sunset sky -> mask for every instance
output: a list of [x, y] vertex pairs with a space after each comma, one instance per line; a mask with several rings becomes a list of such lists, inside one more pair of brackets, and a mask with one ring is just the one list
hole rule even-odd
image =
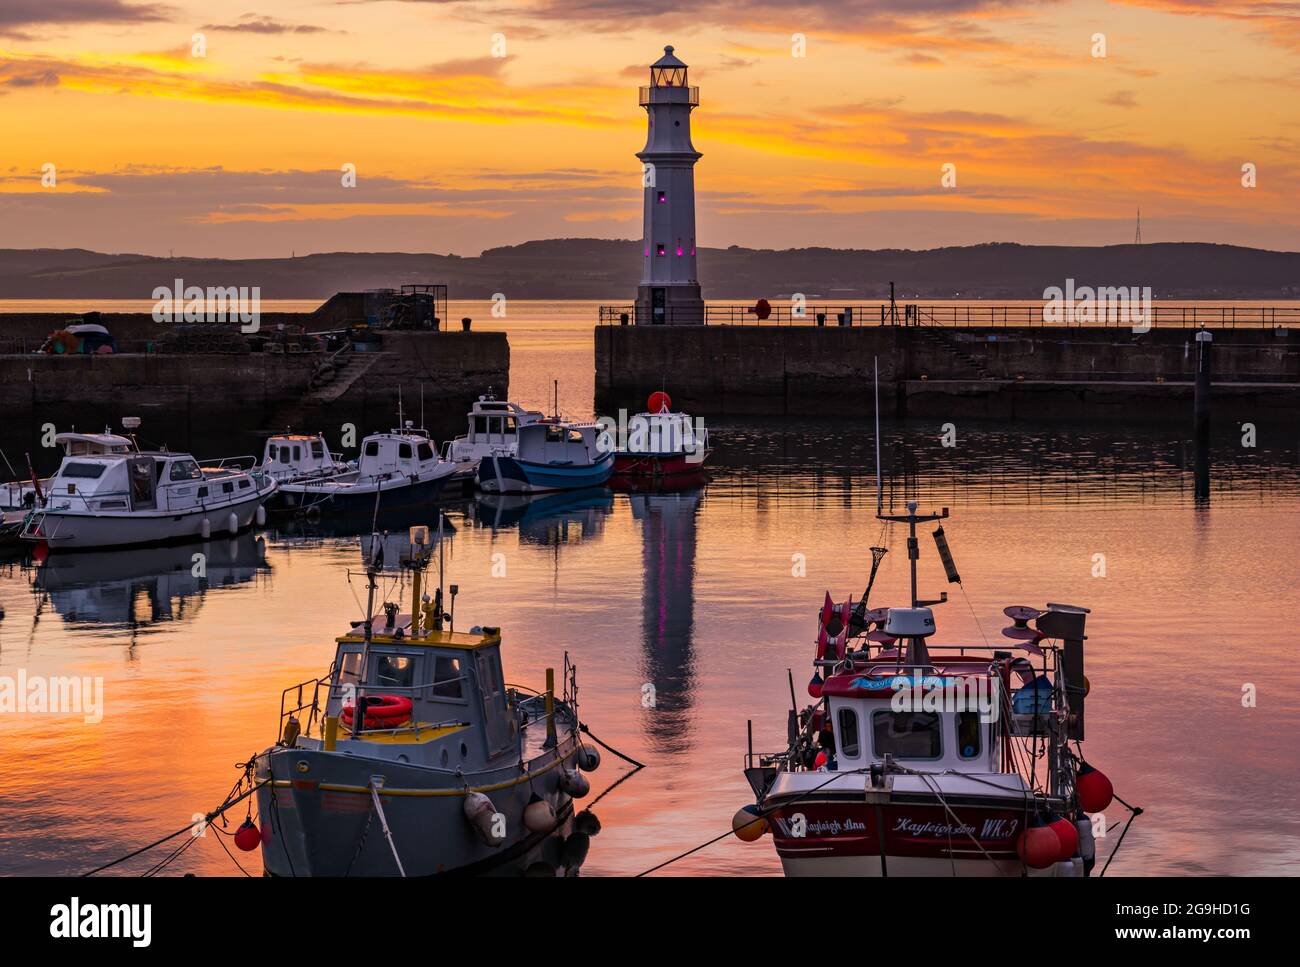
[[[920, 248], [991, 241], [1093, 245], [1131, 242], [1140, 205], [1144, 241], [1213, 241], [1300, 250], [1300, 3], [1263, 0], [863, 0], [847, 4], [828, 0], [265, 0], [259, 5], [119, 0], [0, 0], [0, 248], [81, 247], [113, 252], [244, 257], [341, 250], [434, 251], [472, 255], [487, 247], [549, 237], [639, 238], [645, 117], [636, 93], [665, 44], [673, 43], [702, 91], [693, 123], [702, 246]], [[944, 164], [956, 165], [957, 188], [939, 184]], [[357, 188], [342, 187], [343, 165], [356, 165]], [[1244, 164], [1256, 166], [1258, 187], [1242, 187]], [[806, 57], [792, 56], [794, 34], [806, 36]], [[1092, 56], [1097, 33], [1105, 34], [1106, 57]], [[54, 165], [55, 185], [41, 185], [46, 164]]]

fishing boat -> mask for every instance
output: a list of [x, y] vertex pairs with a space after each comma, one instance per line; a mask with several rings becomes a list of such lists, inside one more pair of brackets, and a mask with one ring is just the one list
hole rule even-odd
[[592, 422], [570, 422], [554, 416], [517, 427], [517, 448], [514, 456], [491, 454], [480, 460], [477, 472], [477, 484], [487, 494], [524, 494], [585, 488], [604, 485], [612, 473], [615, 456], [604, 425]]
[[385, 511], [423, 508], [440, 497], [449, 480], [458, 470], [455, 464], [440, 457], [426, 431], [414, 427], [410, 420], [389, 432], [372, 434], [363, 439], [356, 473], [285, 483], [279, 489], [275, 509], [290, 510], [309, 516], [327, 513], [372, 513], [381, 495]]
[[138, 450], [114, 452], [87, 451], [64, 456], [58, 472], [37, 490], [37, 505], [26, 515], [21, 538], [46, 545], [50, 550], [119, 547], [206, 539], [216, 534], [234, 535], [265, 520], [263, 504], [276, 490], [276, 481], [258, 471], [245, 471], [232, 466], [202, 467], [190, 453]]
[[1083, 759], [1085, 699], [1090, 687], [1083, 668], [1087, 608], [1049, 603], [1043, 609], [1012, 604], [1003, 610], [1009, 621], [1000, 643], [962, 641], [942, 646], [930, 644], [937, 630], [932, 606], [947, 603], [948, 593], [926, 600], [918, 597], [918, 524], [939, 523], [932, 536], [949, 584], [962, 584], [942, 524], [950, 512], [919, 514], [917, 501], [908, 501], [905, 515], [884, 512], [877, 381], [876, 456], [876, 515], [886, 535], [895, 524], [906, 524], [911, 600], [905, 607], [869, 607], [869, 596], [888, 547], [871, 547], [871, 569], [861, 599], [835, 604], [828, 591], [818, 618], [808, 704], [800, 709], [791, 674], [786, 749], [773, 753], [754, 752], [751, 725], [745, 775], [757, 799], [734, 814], [733, 831], [742, 841], [757, 842], [769, 832], [786, 875], [919, 876], [1088, 876], [1095, 862], [1093, 819], [1115, 799], [1110, 779]]
[[688, 413], [671, 411], [672, 401], [667, 393], [658, 390], [649, 397], [646, 411], [629, 418], [616, 455], [613, 474], [621, 478], [648, 478], [657, 479], [701, 476], [710, 453], [708, 433], [701, 420], [696, 422]]
[[266, 442], [259, 468], [282, 485], [307, 481], [328, 479], [345, 481], [353, 479], [359, 474], [356, 463], [343, 460], [331, 452], [323, 436], [285, 433], [271, 436]]
[[454, 626], [455, 585], [451, 585], [451, 608], [445, 611], [440, 565], [438, 586], [432, 597], [421, 595], [422, 576], [430, 558], [427, 527], [411, 528], [411, 613], [399, 613], [399, 602], [387, 603], [375, 613], [376, 565], [367, 565], [367, 616], [339, 636], [329, 673], [287, 688], [281, 696], [281, 739], [256, 758], [258, 831], [250, 819], [236, 836], [260, 850], [266, 872], [275, 876], [426, 876], [447, 873], [530, 872], [574, 874], [586, 854], [587, 833], [572, 827], [573, 803], [590, 792], [588, 773], [601, 763], [598, 751], [580, 741], [576, 673], [565, 654], [559, 694], [550, 669], [542, 692], [506, 684], [502, 668], [500, 628], [480, 625], [458, 632]]
[[[62, 447], [64, 457], [112, 454], [126, 454], [135, 448], [132, 439], [106, 430], [102, 433], [79, 433], [74, 431], [58, 433], [53, 438], [54, 445]], [[0, 511], [29, 510], [38, 503], [38, 493], [49, 490], [50, 478], [38, 479], [29, 468], [29, 475], [27, 480], [17, 479], [0, 485]], [[11, 473], [17, 474], [10, 465]]]

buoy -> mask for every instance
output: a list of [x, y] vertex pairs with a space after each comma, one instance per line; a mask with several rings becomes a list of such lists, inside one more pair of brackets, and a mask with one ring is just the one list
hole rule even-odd
[[498, 848], [505, 840], [505, 823], [497, 821], [498, 813], [490, 798], [483, 793], [471, 792], [464, 797], [463, 813], [471, 827], [485, 844]]
[[596, 836], [601, 830], [601, 824], [597, 816], [589, 809], [585, 809], [574, 816], [574, 828], [579, 831], [589, 836]]
[[1075, 856], [1079, 846], [1079, 836], [1074, 824], [1065, 817], [1057, 817], [1049, 822], [1049, 826], [1056, 834], [1061, 844], [1061, 851], [1057, 859], [1065, 862]]
[[210, 538], [211, 534], [211, 524], [209, 519], [205, 517], [201, 522], [200, 531], [201, 537], [206, 540]]
[[1074, 823], [1078, 840], [1078, 850], [1086, 872], [1090, 873], [1095, 861], [1095, 842], [1091, 820], [1085, 816]]
[[816, 755], [813, 766], [814, 770], [819, 770], [828, 764], [829, 760], [829, 755], [826, 749], [821, 749]]
[[264, 505], [259, 505], [256, 510], [255, 517], [257, 526], [264, 526], [266, 522], [266, 511]]
[[1076, 778], [1076, 787], [1080, 807], [1086, 813], [1096, 813], [1104, 811], [1114, 799], [1113, 785], [1105, 774], [1083, 762]]
[[575, 831], [562, 842], [560, 853], [560, 859], [567, 871], [575, 871], [585, 862], [590, 848], [590, 836], [582, 832]]
[[732, 821], [733, 831], [737, 838], [745, 842], [754, 842], [761, 838], [770, 828], [767, 820], [756, 805], [749, 804], [742, 807], [735, 814]]
[[546, 833], [554, 829], [556, 825], [556, 815], [550, 804], [534, 793], [524, 811], [523, 822], [527, 829], [535, 833]]
[[574, 799], [581, 799], [590, 793], [590, 782], [576, 769], [565, 769], [561, 771], [559, 783], [562, 790]]
[[769, 318], [771, 314], [771, 306], [768, 300], [759, 298], [752, 310], [759, 320], [765, 320]]
[[647, 401], [647, 409], [649, 413], [656, 414], [670, 412], [672, 402], [670, 397], [666, 392], [660, 391], [656, 391], [650, 395]]
[[580, 747], [575, 757], [578, 767], [585, 772], [594, 772], [599, 768], [601, 760], [600, 751], [594, 747], [585, 744]]
[[232, 511], [228, 516], [227, 526], [229, 531], [232, 535], [238, 533], [239, 529], [239, 523], [237, 515]]
[[251, 817], [246, 819], [236, 832], [234, 838], [236, 846], [242, 851], [248, 852], [257, 849], [261, 842], [261, 833], [253, 823]]
[[811, 697], [819, 700], [822, 696], [822, 690], [824, 682], [819, 672], [815, 671], [813, 676], [808, 685], [808, 691]]
[[1062, 848], [1062, 844], [1055, 830], [1046, 824], [1039, 818], [1035, 817], [1033, 824], [1019, 835], [1016, 842], [1016, 852], [1018, 857], [1032, 869], [1047, 869], [1059, 860]]

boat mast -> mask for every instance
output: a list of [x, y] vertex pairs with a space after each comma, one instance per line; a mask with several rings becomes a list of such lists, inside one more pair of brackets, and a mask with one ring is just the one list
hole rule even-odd
[[911, 608], [946, 603], [948, 597], [947, 592], [942, 592], [939, 599], [922, 600], [918, 596], [917, 565], [919, 558], [919, 546], [916, 534], [916, 527], [918, 523], [938, 521], [948, 518], [949, 510], [945, 506], [938, 514], [917, 514], [917, 501], [909, 501], [906, 506], [908, 511], [907, 515], [888, 515], [878, 514], [877, 519], [884, 521], [906, 523], [910, 526], [907, 543], [911, 583]]

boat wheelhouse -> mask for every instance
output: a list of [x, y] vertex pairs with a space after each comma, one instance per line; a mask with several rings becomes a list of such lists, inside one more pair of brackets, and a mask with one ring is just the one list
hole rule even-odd
[[458, 463], [475, 464], [484, 457], [496, 454], [510, 456], [517, 451], [518, 427], [544, 419], [540, 411], [528, 410], [516, 403], [496, 400], [490, 393], [479, 397], [469, 412], [467, 432], [444, 444], [444, 458]]
[[27, 514], [21, 538], [48, 545], [51, 549], [113, 547], [205, 539], [216, 533], [236, 534], [264, 519], [262, 504], [276, 490], [276, 481], [257, 471], [245, 471], [232, 467], [201, 467], [191, 454], [162, 451], [86, 452], [65, 456], [59, 469], [42, 491], [40, 504]]
[[311, 514], [327, 512], [373, 512], [379, 496], [380, 509], [391, 510], [400, 507], [417, 507], [438, 499], [448, 481], [458, 470], [455, 464], [440, 457], [426, 431], [414, 428], [408, 420], [403, 427], [367, 436], [362, 442], [356, 473], [287, 483], [280, 487], [276, 507]]
[[686, 413], [671, 411], [671, 398], [660, 390], [649, 397], [647, 411], [629, 417], [615, 460], [614, 475], [622, 477], [670, 478], [701, 475], [710, 452], [708, 432], [703, 423]]
[[[127, 437], [112, 433], [106, 429], [103, 433], [80, 433], [73, 431], [57, 433], [52, 440], [56, 446], [62, 446], [64, 457], [110, 454], [127, 454], [134, 449], [134, 442]], [[38, 503], [40, 494], [47, 490], [51, 477], [38, 480], [17, 480], [0, 485], [0, 510], [23, 510], [32, 508]]]
[[[600, 755], [580, 741], [575, 672], [566, 656], [558, 695], [550, 669], [546, 691], [534, 692], [506, 684], [502, 666], [500, 629], [488, 626], [455, 631], [439, 585], [433, 597], [421, 597], [420, 566], [412, 568], [412, 601], [420, 603], [413, 614], [401, 613], [395, 602], [340, 635], [329, 674], [285, 689], [281, 702], [281, 739], [256, 758], [257, 799], [262, 855], [267, 873], [278, 876], [424, 876], [455, 872], [524, 871], [541, 864], [553, 876], [559, 867], [574, 874], [586, 852], [581, 833], [568, 834], [575, 801], [590, 792], [590, 782], [580, 773], [598, 768]], [[420, 530], [413, 527], [411, 561], [422, 561]], [[368, 610], [373, 612], [375, 573], [370, 569]]]
[[491, 454], [480, 461], [476, 477], [480, 489], [489, 494], [523, 494], [601, 486], [607, 481], [613, 471], [614, 455], [606, 428], [599, 423], [577, 422], [548, 418], [517, 427], [517, 450], [513, 456]]
[[266, 442], [260, 469], [281, 484], [328, 478], [338, 479], [356, 475], [358, 467], [332, 454], [322, 434], [310, 435], [285, 433], [272, 436]]

